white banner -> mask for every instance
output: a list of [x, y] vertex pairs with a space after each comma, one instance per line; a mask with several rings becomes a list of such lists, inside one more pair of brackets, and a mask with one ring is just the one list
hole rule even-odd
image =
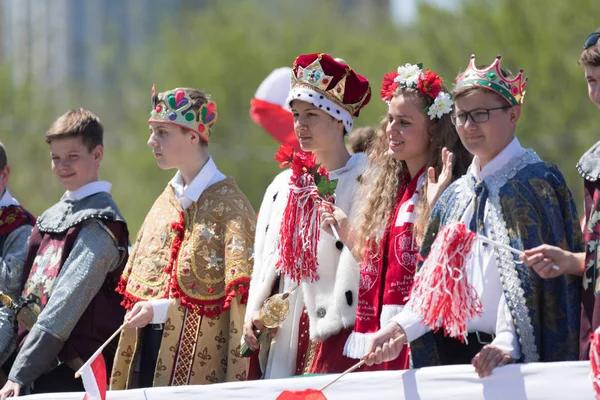
[[[591, 381], [589, 362], [564, 362], [553, 363], [515, 364], [496, 369], [490, 377], [482, 379], [475, 374], [472, 366], [467, 365], [425, 368], [417, 370], [377, 372], [360, 372], [349, 374], [323, 392], [329, 400], [390, 400], [452, 400], [491, 400], [498, 399], [521, 400], [577, 399], [593, 400], [594, 392]], [[209, 399], [260, 399], [275, 400], [283, 390], [319, 389], [330, 381], [335, 375], [242, 382], [199, 386], [169, 387], [123, 391], [107, 392], [107, 400], [160, 400], [169, 399], [186, 400]], [[83, 393], [63, 393], [29, 396], [28, 399], [83, 399]]]

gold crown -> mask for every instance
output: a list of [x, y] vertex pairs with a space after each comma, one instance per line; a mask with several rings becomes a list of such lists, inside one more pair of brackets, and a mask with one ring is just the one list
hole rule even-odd
[[511, 105], [516, 106], [522, 104], [525, 93], [525, 87], [528, 79], [523, 77], [523, 69], [520, 69], [519, 74], [513, 79], [508, 79], [502, 74], [500, 66], [501, 55], [498, 55], [492, 64], [488, 67], [481, 70], [476, 67], [475, 62], [475, 55], [472, 55], [467, 69], [457, 79], [456, 88], [472, 85], [479, 86], [492, 90], [507, 100]]
[[334, 102], [348, 111], [352, 116], [360, 108], [370, 92], [370, 87], [361, 98], [358, 102], [351, 104], [347, 104], [343, 102], [346, 88], [346, 79], [353, 69], [348, 66], [346, 66], [343, 76], [332, 89], [327, 90], [331, 83], [334, 77], [326, 74], [320, 62], [323, 54], [319, 54], [317, 58], [309, 65], [305, 67], [297, 66], [295, 62], [293, 66], [292, 83], [292, 87], [301, 86], [307, 87], [327, 97]]

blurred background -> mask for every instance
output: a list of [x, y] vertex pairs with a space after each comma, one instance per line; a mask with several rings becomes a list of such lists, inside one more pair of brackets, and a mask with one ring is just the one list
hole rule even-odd
[[583, 70], [576, 64], [586, 36], [600, 26], [600, 0], [591, 0], [138, 0], [0, 0], [0, 139], [6, 145], [12, 172], [9, 184], [12, 194], [36, 216], [59, 199], [64, 189], [52, 175], [48, 148], [43, 135], [55, 118], [70, 108], [85, 107], [99, 115], [105, 126], [105, 154], [100, 177], [114, 183], [112, 193], [130, 225], [132, 241], [150, 207], [175, 171], [159, 171], [147, 144], [151, 84], [160, 92], [179, 86], [202, 88], [212, 95], [219, 107], [219, 119], [208, 147], [222, 173], [233, 176], [258, 212], [264, 191], [279, 169], [273, 158], [279, 144], [249, 118], [250, 101], [259, 84], [275, 67], [290, 66], [296, 56], [303, 53], [326, 52], [345, 59], [352, 67], [371, 81], [375, 96], [357, 121], [356, 126], [375, 125], [388, 110], [378, 96], [382, 76], [400, 64], [421, 62], [451, 83], [475, 52], [478, 64], [491, 63], [497, 54], [503, 54], [503, 66], [517, 72], [522, 67], [529, 78], [522, 117], [516, 133], [524, 146], [534, 148], [542, 158], [559, 165], [578, 203], [582, 205], [582, 181], [574, 166], [584, 151], [600, 138], [600, 112], [588, 99]]

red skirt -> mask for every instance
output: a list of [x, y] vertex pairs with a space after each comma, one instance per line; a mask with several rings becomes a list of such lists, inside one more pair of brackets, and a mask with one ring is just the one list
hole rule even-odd
[[[350, 328], [344, 330], [337, 334], [330, 337], [318, 345], [313, 366], [310, 372], [316, 374], [335, 373], [339, 373], [343, 372], [360, 361], [360, 360], [347, 357], [343, 355], [343, 351], [346, 341], [354, 328]], [[404, 370], [409, 368], [409, 347], [405, 345], [399, 357], [392, 361], [370, 366], [363, 365], [358, 371]]]

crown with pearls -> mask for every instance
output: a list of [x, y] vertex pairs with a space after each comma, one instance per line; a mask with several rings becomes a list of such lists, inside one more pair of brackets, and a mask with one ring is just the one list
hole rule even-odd
[[195, 132], [204, 141], [208, 143], [211, 131], [216, 123], [218, 116], [216, 103], [213, 100], [203, 104], [197, 109], [193, 109], [193, 102], [186, 89], [178, 88], [164, 93], [159, 101], [157, 94], [153, 85], [151, 98], [152, 108], [148, 122], [160, 122], [175, 125]]
[[370, 102], [371, 92], [368, 80], [354, 71], [351, 67], [342, 60], [336, 59], [325, 53], [315, 53], [297, 57], [292, 67], [292, 82], [290, 92], [286, 101], [288, 105], [295, 100], [301, 100], [313, 104], [344, 123], [347, 132], [352, 132], [353, 118], [358, 116], [361, 108]]
[[484, 69], [478, 69], [475, 64], [475, 55], [472, 55], [468, 67], [462, 74], [457, 77], [456, 89], [468, 86], [479, 86], [493, 91], [503, 97], [507, 102], [513, 106], [517, 106], [522, 104], [525, 93], [525, 87], [528, 79], [523, 77], [523, 69], [520, 69], [519, 73], [514, 79], [509, 79], [502, 74], [500, 66], [501, 55], [498, 55], [492, 64]]

